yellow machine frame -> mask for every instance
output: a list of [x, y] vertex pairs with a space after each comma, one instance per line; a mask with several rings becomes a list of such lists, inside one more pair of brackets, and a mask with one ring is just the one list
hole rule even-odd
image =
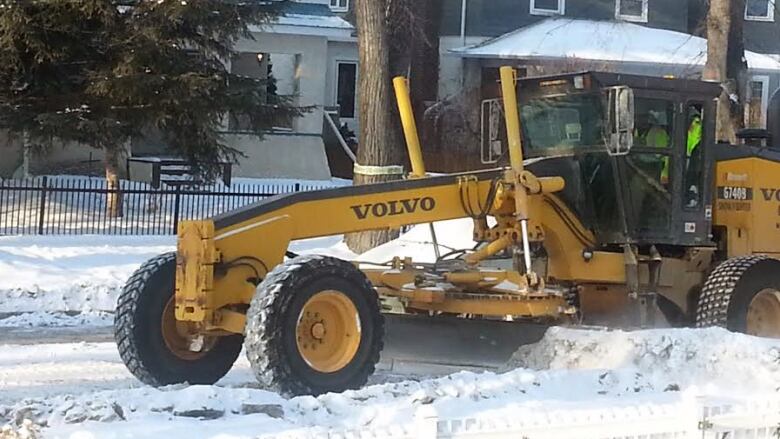
[[[486, 244], [465, 256], [466, 268], [445, 274], [433, 281], [425, 278], [425, 271], [410, 258], [395, 258], [388, 266], [360, 267], [382, 296], [399, 298], [408, 309], [456, 314], [561, 318], [575, 313], [565, 298], [565, 285], [577, 285], [583, 308], [591, 307], [607, 313], [624, 305], [632, 282], [647, 284], [650, 273], [635, 252], [591, 251], [597, 240], [555, 194], [565, 187], [562, 177], [537, 177], [524, 168], [520, 120], [517, 103], [515, 70], [504, 66], [500, 72], [508, 140], [510, 168], [433, 177], [426, 175], [405, 78], [395, 78], [394, 83], [412, 169], [409, 180], [311, 193], [311, 196], [286, 196], [267, 203], [264, 209], [252, 208], [230, 214], [230, 220], [216, 219], [182, 222], [179, 228], [176, 277], [176, 320], [192, 322], [208, 333], [242, 333], [245, 322], [244, 309], [255, 293], [256, 285], [275, 266], [283, 262], [289, 243], [294, 240], [469, 217], [474, 219], [473, 239]], [[657, 290], [681, 308], [686, 309], [690, 290], [701, 283], [713, 260], [714, 247], [690, 248], [682, 258], [664, 258]], [[487, 258], [503, 251], [516, 255], [514, 269], [488, 269], [479, 265]], [[761, 246], [741, 235], [738, 227], [728, 229], [735, 234], [729, 254], [745, 254]], [[538, 273], [531, 259], [530, 245], [543, 241], [548, 258], [544, 273]], [[752, 220], [735, 212], [718, 214], [718, 220], [736, 223]], [[637, 279], [627, 279], [627, 266], [636, 266]], [[487, 216], [495, 218], [495, 226], [488, 226]], [[545, 285], [552, 278], [557, 285]], [[619, 299], [606, 300], [611, 295]]]

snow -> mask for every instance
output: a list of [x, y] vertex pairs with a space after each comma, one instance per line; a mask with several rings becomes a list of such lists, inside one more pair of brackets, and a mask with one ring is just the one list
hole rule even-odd
[[[110, 322], [110, 317], [95, 312], [112, 312], [120, 290], [131, 274], [145, 261], [155, 256], [175, 249], [175, 236], [109, 236], [85, 235], [81, 236], [10, 236], [0, 237], [0, 326], [70, 326], [82, 323]], [[290, 243], [292, 252], [325, 254], [351, 260], [355, 255], [347, 249], [340, 235]], [[84, 317], [69, 317], [60, 313], [66, 311], [86, 313]], [[3, 314], [28, 313], [3, 319]]]
[[119, 291], [131, 273], [145, 261], [161, 253], [172, 251], [175, 246], [175, 237], [163, 236], [89, 236], [24, 236], [0, 237], [0, 313], [47, 311], [112, 311]]
[[[274, 178], [259, 178], [233, 177], [231, 180], [231, 188], [235, 189], [243, 185], [262, 186], [293, 186], [298, 183], [303, 189], [309, 187], [316, 188], [343, 187], [353, 185], [351, 180], [334, 177], [327, 180], [314, 180], [296, 179]], [[225, 186], [220, 184], [220, 186]]]
[[331, 28], [349, 30], [351, 31], [355, 29], [350, 23], [338, 16], [323, 16], [315, 15], [293, 14], [288, 13], [283, 16], [279, 17], [275, 24], [297, 26], [312, 27]]
[[[555, 58], [568, 58], [615, 62], [704, 66], [708, 52], [706, 39], [683, 33], [668, 30], [651, 28], [623, 21], [598, 21], [564, 18], [549, 18], [536, 24], [525, 27], [473, 46], [451, 49], [451, 53], [465, 57], [511, 59], [530, 59], [547, 60]], [[746, 51], [745, 56], [750, 68], [771, 71], [780, 71], [780, 62], [767, 55]]]
[[142, 386], [133, 380], [119, 362], [113, 346], [107, 343], [67, 345], [0, 346], [0, 383], [4, 391], [0, 400], [0, 419], [27, 417], [46, 427], [44, 433], [53, 437], [136, 438], [172, 437], [205, 438], [273, 437], [291, 431], [303, 437], [329, 431], [399, 428], [410, 425], [423, 407], [446, 419], [468, 418], [474, 421], [556, 418], [565, 423], [595, 413], [613, 415], [633, 406], [639, 418], [661, 410], [671, 413], [686, 409], [692, 400], [729, 401], [751, 401], [776, 398], [780, 373], [780, 340], [761, 339], [718, 329], [674, 329], [627, 332], [552, 328], [540, 342], [522, 349], [521, 367], [502, 372], [461, 372], [439, 378], [383, 383], [344, 393], [287, 398], [252, 386], [244, 357], [219, 386], [171, 386], [158, 389]]
[[5, 318], [0, 318], [0, 328], [27, 328], [50, 327], [104, 327], [113, 325], [113, 314], [103, 311], [86, 311], [73, 314], [58, 312], [37, 311], [31, 312], [15, 313]]
[[[431, 263], [436, 261], [436, 256], [429, 224], [422, 224], [415, 226], [395, 240], [368, 251], [357, 257], [359, 261], [378, 263], [386, 262], [397, 256], [411, 256], [415, 262], [424, 262]], [[433, 223], [440, 250], [442, 255], [454, 250], [471, 249], [477, 244], [472, 238], [473, 230], [473, 221], [469, 219], [458, 219]]]
[[[502, 371], [465, 371], [443, 376], [434, 368], [403, 376], [382, 363], [365, 388], [336, 394], [289, 398], [258, 387], [244, 354], [232, 369], [216, 386], [170, 386], [157, 389], [142, 385], [127, 371], [112, 342], [13, 344], [13, 340], [0, 340], [0, 425], [10, 423], [0, 436], [40, 429], [44, 437], [83, 438], [204, 438], [307, 437], [361, 431], [381, 432], [370, 437], [387, 437], [390, 432], [415, 432], [420, 420], [433, 413], [443, 422], [467, 420], [472, 425], [492, 425], [521, 422], [525, 425], [578, 425], [598, 419], [630, 419], [626, 426], [684, 415], [696, 419], [695, 404], [703, 400], [714, 404], [780, 400], [780, 341], [731, 333], [723, 329], [662, 329], [631, 332], [565, 328], [551, 328], [540, 342], [521, 348]], [[129, 274], [148, 258], [174, 248], [174, 237], [81, 236], [77, 237], [0, 237], [0, 313], [19, 313], [0, 320], [0, 327], [77, 326], [104, 330], [119, 289]], [[349, 259], [384, 261], [403, 254], [428, 263], [434, 260], [429, 224], [414, 226], [397, 240], [356, 257], [344, 245], [339, 236], [294, 242], [290, 250], [302, 253], [326, 253]], [[443, 252], [472, 248], [470, 220], [454, 220], [434, 224]], [[599, 420], [593, 428], [604, 428]]]
[[[83, 313], [112, 312], [119, 292], [127, 279], [143, 262], [155, 256], [175, 249], [175, 236], [122, 236], [84, 235], [80, 236], [0, 236], [0, 326], [71, 326], [79, 324], [79, 318], [99, 323], [102, 318], [82, 317], [70, 317], [52, 312], [79, 312]], [[435, 258], [428, 224], [413, 227], [399, 239], [372, 250], [358, 257], [345, 246], [340, 235], [291, 242], [290, 251], [302, 254], [312, 253], [328, 255], [347, 260], [356, 259], [381, 263], [398, 256], [411, 256], [418, 262], [433, 262]], [[444, 253], [456, 249], [473, 247], [470, 220], [452, 220], [434, 224]], [[3, 314], [28, 313], [24, 315], [3, 319]]]

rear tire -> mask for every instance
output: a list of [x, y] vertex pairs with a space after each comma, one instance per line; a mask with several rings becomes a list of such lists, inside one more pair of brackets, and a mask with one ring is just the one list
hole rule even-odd
[[[384, 320], [376, 291], [362, 272], [349, 262], [330, 257], [316, 256], [300, 256], [279, 265], [263, 280], [251, 302], [247, 315], [245, 346], [248, 359], [257, 378], [264, 386], [288, 395], [317, 394], [360, 388], [374, 371], [383, 345]], [[313, 351], [312, 342], [318, 350]]]
[[762, 255], [749, 255], [730, 259], [720, 264], [708, 277], [700, 293], [696, 315], [696, 327], [721, 326], [733, 331], [768, 337], [780, 337], [780, 260]]
[[209, 348], [201, 352], [191, 352], [185, 349], [176, 352], [172, 347], [171, 334], [167, 340], [163, 333], [164, 329], [175, 328], [176, 324], [171, 302], [174, 298], [176, 257], [174, 253], [165, 253], [145, 262], [128, 280], [119, 297], [115, 315], [114, 332], [120, 356], [132, 374], [145, 384], [159, 386], [186, 382], [192, 384], [213, 384], [225, 375], [233, 365], [241, 350], [243, 337], [238, 335], [215, 337], [208, 337], [208, 342], [203, 344]]

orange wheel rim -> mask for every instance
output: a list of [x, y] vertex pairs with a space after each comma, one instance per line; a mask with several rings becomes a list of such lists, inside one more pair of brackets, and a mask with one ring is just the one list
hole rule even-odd
[[327, 290], [315, 294], [305, 303], [297, 319], [296, 332], [296, 342], [299, 353], [308, 365], [319, 372], [328, 373], [339, 371], [350, 363], [356, 355], [361, 339], [361, 325], [357, 309], [349, 297], [341, 292], [333, 290]]
[[[178, 321], [175, 316], [175, 296], [172, 296], [165, 306], [161, 319], [161, 328], [163, 341], [170, 352], [180, 359], [191, 361], [197, 360], [203, 357], [213, 347], [216, 342], [217, 337], [209, 336], [204, 336], [202, 340], [198, 343], [197, 336], [191, 324], [187, 322]], [[199, 343], [201, 348], [195, 351], [191, 348]]]

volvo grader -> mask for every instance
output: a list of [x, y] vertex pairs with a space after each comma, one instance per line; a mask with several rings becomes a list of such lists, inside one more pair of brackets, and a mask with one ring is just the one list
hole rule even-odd
[[[211, 384], [227, 374], [243, 348], [260, 384], [287, 394], [315, 394], [361, 387], [374, 370], [382, 348], [386, 307], [427, 318], [574, 324], [618, 317], [633, 327], [651, 326], [662, 318], [677, 325], [718, 326], [759, 336], [780, 337], [780, 152], [780, 93], [771, 103], [769, 130], [748, 132], [738, 146], [715, 142], [715, 100], [721, 93], [720, 85], [701, 81], [592, 72], [519, 79], [512, 67], [501, 67], [495, 98], [483, 101], [483, 159], [496, 162], [495, 169], [434, 176], [426, 174], [405, 80], [397, 77], [394, 83], [411, 164], [411, 174], [399, 181], [281, 195], [209, 219], [180, 222], [176, 251], [150, 259], [131, 276], [119, 297], [115, 317], [115, 335], [122, 361], [141, 382], [156, 386], [176, 383]], [[440, 254], [433, 262], [418, 262], [409, 254], [380, 264], [290, 253], [288, 246], [294, 240], [460, 219], [473, 222], [474, 247]]]

